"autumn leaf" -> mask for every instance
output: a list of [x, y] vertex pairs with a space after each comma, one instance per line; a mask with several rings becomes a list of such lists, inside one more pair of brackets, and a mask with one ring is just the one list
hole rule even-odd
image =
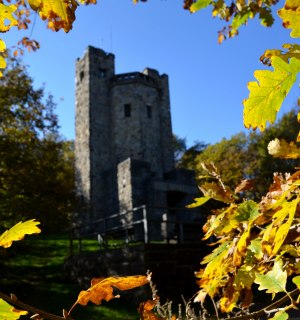
[[5, 32], [9, 31], [12, 26], [16, 26], [18, 25], [18, 21], [16, 19], [13, 15], [13, 13], [17, 10], [17, 6], [12, 4], [10, 5], [6, 5], [2, 3], [0, 3], [0, 32]]
[[294, 38], [300, 37], [300, 12], [299, 1], [297, 0], [286, 0], [284, 8], [278, 10], [278, 14], [283, 21], [283, 26], [288, 29], [292, 29], [290, 36]]
[[191, 204], [186, 206], [188, 208], [193, 208], [198, 207], [202, 205], [208, 201], [208, 200], [212, 198], [206, 196], [205, 197], [195, 198], [194, 200], [195, 202]]
[[288, 234], [294, 218], [296, 212], [297, 206], [300, 200], [298, 197], [292, 201], [283, 203], [281, 209], [274, 214], [272, 223], [268, 226], [264, 234], [263, 239], [263, 250], [270, 256], [274, 255], [278, 252], [285, 240]]
[[299, 290], [300, 288], [300, 276], [297, 276], [292, 279], [293, 283], [295, 283], [297, 286]]
[[120, 290], [126, 290], [131, 289], [142, 286], [150, 282], [147, 277], [138, 275], [139, 276], [117, 277], [109, 277], [105, 279], [98, 282], [97, 280], [93, 279], [92, 281], [92, 285], [89, 289], [85, 291], [81, 291], [76, 302], [77, 303], [85, 306], [89, 301], [94, 303], [98, 305], [101, 304], [102, 300], [108, 301], [116, 297], [113, 293], [113, 287], [117, 288]]
[[245, 191], [248, 190], [252, 189], [254, 185], [254, 181], [250, 179], [243, 179], [236, 187], [234, 191], [236, 193], [240, 193]]
[[16, 320], [20, 318], [20, 316], [28, 314], [28, 312], [26, 311], [16, 309], [12, 306], [2, 299], [0, 299], [0, 319], [5, 320]]
[[223, 186], [218, 183], [214, 182], [207, 182], [198, 187], [204, 195], [206, 197], [215, 199], [215, 200], [227, 203], [233, 203], [234, 201], [233, 195], [229, 189], [225, 189]]
[[153, 309], [157, 306], [158, 302], [157, 300], [148, 300], [148, 301], [140, 303], [138, 310], [141, 317], [141, 320], [163, 320], [153, 312]]
[[250, 224], [247, 229], [241, 236], [237, 243], [236, 247], [234, 249], [233, 258], [233, 262], [235, 266], [239, 267], [242, 263], [244, 257], [245, 257], [249, 240], [250, 236], [251, 228], [251, 224]]
[[72, 29], [72, 25], [75, 20], [75, 11], [78, 5], [78, 3], [74, 0], [29, 0], [29, 5], [33, 10], [38, 12], [42, 20], [48, 20], [48, 27], [55, 31], [62, 29], [66, 32], [70, 31]]
[[254, 129], [258, 127], [262, 132], [266, 127], [267, 121], [274, 123], [277, 113], [279, 110], [284, 99], [290, 90], [296, 79], [297, 75], [300, 70], [300, 60], [293, 58], [290, 59], [290, 63], [287, 63], [277, 56], [271, 57], [271, 61], [274, 71], [266, 70], [261, 70], [255, 71], [254, 75], [258, 82], [253, 81], [248, 84], [248, 88], [250, 92], [248, 99], [244, 99], [244, 125], [248, 128], [252, 127]]
[[287, 275], [286, 271], [282, 271], [282, 264], [283, 264], [281, 260], [275, 261], [275, 262], [272, 270], [267, 273], [263, 275], [258, 273], [256, 274], [256, 278], [254, 282], [259, 285], [258, 291], [259, 290], [268, 290], [265, 292], [270, 293], [274, 296], [277, 293], [282, 292], [286, 292], [285, 286], [286, 288]]
[[271, 320], [286, 320], [290, 317], [289, 316], [284, 310], [279, 310], [281, 311], [276, 312], [274, 316], [274, 317], [268, 319]]
[[[1, 39], [0, 38], [0, 69], [2, 69], [6, 68], [6, 61], [2, 55], [1, 54], [2, 53], [6, 50], [6, 46], [5, 42]], [[0, 77], [2, 77], [2, 75], [3, 75], [1, 71], [0, 72]]]
[[266, 50], [262, 56], [260, 57], [260, 61], [266, 65], [271, 66], [271, 57], [276, 56], [280, 57], [283, 60], [287, 63], [289, 63], [289, 60], [293, 57], [300, 59], [300, 45], [296, 44], [285, 44], [281, 46], [287, 51], [285, 51], [277, 49]]
[[289, 159], [295, 159], [300, 158], [300, 148], [293, 142], [288, 142], [283, 139], [279, 140], [278, 138], [275, 139], [269, 142], [268, 147], [268, 153], [274, 157], [276, 158]]
[[211, 2], [211, 0], [199, 0], [195, 2], [190, 6], [189, 10], [193, 13], [208, 6]]
[[13, 241], [18, 241], [23, 239], [25, 235], [36, 234], [34, 233], [39, 233], [42, 231], [36, 226], [41, 223], [38, 222], [33, 219], [34, 220], [29, 220], [24, 222], [20, 222], [8, 230], [5, 231], [0, 237], [0, 246], [7, 248], [11, 246]]

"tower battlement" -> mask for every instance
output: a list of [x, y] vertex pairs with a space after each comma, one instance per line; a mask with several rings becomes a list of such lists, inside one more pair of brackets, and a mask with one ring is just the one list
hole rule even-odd
[[[76, 61], [76, 121], [75, 158], [77, 192], [82, 204], [79, 210], [81, 215], [87, 222], [106, 217], [121, 210], [130, 210], [134, 207], [146, 204], [168, 206], [168, 187], [174, 189], [179, 182], [164, 184], [164, 180], [168, 173], [174, 169], [173, 137], [172, 130], [168, 76], [164, 74], [160, 75], [156, 69], [147, 68], [140, 72], [134, 72], [122, 74], [115, 74], [115, 56], [102, 50], [89, 46], [82, 57]], [[190, 186], [186, 189], [181, 185], [180, 190], [187, 190], [190, 194]], [[155, 186], [163, 189], [159, 191]]]

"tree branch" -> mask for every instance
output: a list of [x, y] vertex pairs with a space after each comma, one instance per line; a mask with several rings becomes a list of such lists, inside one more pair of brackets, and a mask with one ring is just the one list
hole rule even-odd
[[292, 297], [299, 293], [300, 293], [300, 289], [296, 288], [288, 294], [284, 296], [278, 300], [266, 307], [260, 310], [246, 315], [235, 317], [231, 317], [224, 319], [227, 320], [240, 320], [257, 319], [267, 314], [266, 313], [266, 312], [277, 308], [284, 303], [290, 299], [290, 297]]
[[1, 292], [0, 293], [0, 298], [1, 298], [7, 302], [14, 305], [19, 307], [24, 310], [40, 315], [41, 317], [42, 318], [50, 320], [66, 320], [66, 318], [51, 314], [44, 311], [28, 305], [20, 301], [16, 298], [12, 298]]

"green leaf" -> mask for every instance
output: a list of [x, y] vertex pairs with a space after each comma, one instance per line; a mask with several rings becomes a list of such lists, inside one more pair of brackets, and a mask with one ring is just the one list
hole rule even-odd
[[193, 13], [208, 6], [211, 2], [211, 0], [198, 0], [197, 2], [193, 3], [190, 7], [190, 11]]
[[2, 299], [0, 299], [0, 319], [5, 320], [16, 320], [20, 318], [20, 316], [28, 314], [28, 313], [29, 312], [16, 309], [12, 306]]
[[237, 286], [241, 286], [242, 288], [246, 288], [251, 290], [251, 288], [255, 278], [255, 273], [253, 269], [251, 267], [243, 265], [238, 270], [234, 280], [234, 285]]
[[208, 201], [208, 200], [212, 198], [208, 197], [199, 197], [201, 198], [197, 198], [193, 199], [195, 200], [195, 202], [189, 205], [187, 205], [187, 208], [193, 208], [198, 207], [202, 205]]
[[258, 82], [251, 82], [248, 84], [249, 94], [249, 98], [244, 100], [244, 125], [248, 128], [252, 127], [254, 129], [259, 127], [262, 132], [266, 127], [267, 121], [274, 123], [277, 113], [279, 110], [283, 101], [296, 80], [297, 75], [300, 70], [300, 60], [291, 57], [289, 65], [280, 58], [275, 56], [271, 58], [272, 67], [273, 65], [275, 71], [265, 70], [261, 70], [255, 71], [254, 75]]
[[246, 201], [239, 205], [237, 210], [238, 214], [236, 215], [235, 219], [240, 222], [247, 222], [249, 223], [255, 220], [260, 214], [259, 210], [258, 205], [257, 203], [251, 200], [247, 201]]
[[202, 260], [201, 264], [207, 264], [216, 259], [224, 250], [228, 250], [229, 246], [229, 242], [225, 241], [227, 242], [222, 243], [219, 247], [216, 248], [208, 255]]
[[253, 253], [255, 258], [259, 260], [261, 260], [263, 258], [262, 245], [262, 240], [260, 239], [255, 239], [251, 241], [248, 247], [249, 250]]
[[259, 285], [260, 285], [258, 289], [259, 290], [268, 290], [265, 292], [269, 293], [272, 293], [273, 297], [277, 293], [282, 292], [286, 292], [285, 286], [286, 288], [287, 275], [286, 271], [282, 271], [282, 262], [280, 259], [279, 261], [275, 261], [273, 268], [273, 269], [266, 274], [265, 275], [257, 274], [256, 273], [256, 278], [254, 282]]
[[293, 283], [295, 283], [300, 290], [300, 276], [297, 276], [292, 279]]
[[271, 320], [285, 320], [289, 318], [289, 315], [283, 310], [279, 310], [281, 311], [276, 312], [274, 316], [274, 317], [268, 319]]
[[290, 34], [291, 37], [296, 38], [300, 37], [300, 20], [299, 1], [297, 0], [286, 0], [284, 8], [278, 10], [278, 14], [283, 21], [283, 26], [288, 29], [292, 29], [291, 33]]
[[36, 233], [40, 233], [42, 231], [36, 226], [41, 223], [38, 222], [33, 219], [34, 220], [29, 220], [25, 222], [20, 222], [8, 230], [5, 231], [0, 237], [0, 246], [7, 248], [11, 246], [13, 241], [18, 241], [23, 239], [25, 235], [28, 235]]

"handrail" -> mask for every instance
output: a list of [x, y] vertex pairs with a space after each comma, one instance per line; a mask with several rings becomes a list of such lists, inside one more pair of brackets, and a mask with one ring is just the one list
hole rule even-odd
[[[127, 244], [132, 241], [141, 241], [147, 244], [147, 243], [151, 242], [151, 236], [149, 233], [149, 226], [157, 230], [161, 230], [161, 238], [168, 243], [173, 239], [179, 243], [186, 242], [188, 238], [186, 237], [185, 227], [199, 227], [199, 241], [200, 239], [200, 231], [202, 227], [202, 223], [194, 221], [175, 219], [157, 219], [147, 216], [147, 211], [155, 209], [162, 210], [166, 213], [170, 211], [180, 210], [183, 211], [184, 209], [160, 207], [146, 207], [146, 205], [142, 205], [131, 210], [124, 211], [110, 215], [110, 216], [98, 219], [88, 224], [75, 226], [73, 230], [71, 244], [76, 237], [79, 242], [79, 246], [81, 246], [81, 241], [95, 236], [98, 240], [99, 245], [103, 244], [107, 246], [107, 242], [110, 237], [116, 240], [124, 240]], [[139, 217], [134, 217], [132, 214], [139, 211], [141, 212]], [[114, 218], [118, 220], [112, 225]], [[77, 230], [78, 237], [75, 236], [75, 230]], [[127, 216], [129, 221], [125, 221]]]

